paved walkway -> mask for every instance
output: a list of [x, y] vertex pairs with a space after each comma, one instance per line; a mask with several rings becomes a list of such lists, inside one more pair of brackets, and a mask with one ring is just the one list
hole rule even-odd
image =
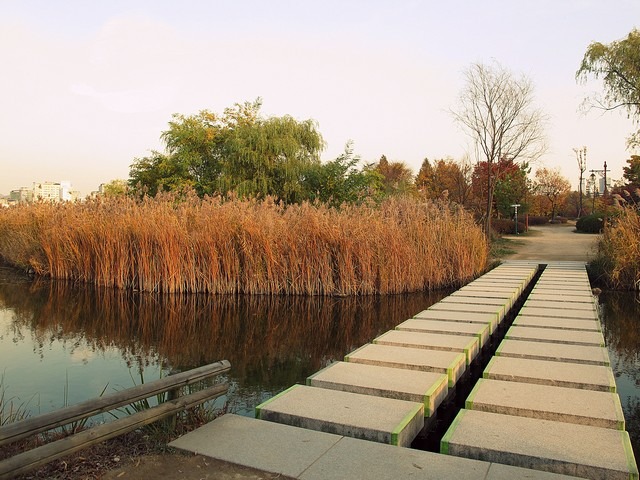
[[510, 235], [504, 237], [515, 240], [522, 244], [515, 246], [516, 253], [504, 257], [505, 259], [520, 260], [577, 261], [590, 261], [596, 253], [596, 246], [599, 235], [575, 233], [575, 224], [562, 224], [530, 227], [530, 233], [523, 235]]

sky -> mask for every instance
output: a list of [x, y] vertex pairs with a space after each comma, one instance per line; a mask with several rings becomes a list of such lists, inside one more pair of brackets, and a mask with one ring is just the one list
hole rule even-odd
[[0, 0], [0, 194], [41, 181], [70, 181], [84, 196], [113, 179], [127, 179], [132, 162], [162, 148], [160, 137], [174, 113], [189, 115], [205, 109], [220, 113], [228, 106], [261, 98], [263, 116], [290, 115], [299, 120], [314, 119], [327, 145], [321, 156], [324, 161], [336, 159], [349, 140], [364, 163], [376, 162], [383, 154], [391, 161], [404, 161], [416, 174], [424, 159], [456, 158], [475, 152], [470, 138], [451, 116], [464, 85], [464, 73], [473, 63], [496, 64], [530, 79], [534, 87], [534, 105], [548, 115], [547, 152], [534, 167], [559, 168], [577, 189], [579, 173], [574, 148], [587, 147], [587, 169], [602, 169], [606, 160], [611, 178], [619, 179], [628, 156], [625, 139], [635, 128], [624, 112], [582, 111], [581, 106], [586, 95], [603, 91], [599, 82], [577, 83], [574, 75], [589, 44], [623, 39], [640, 21], [640, 0], [545, 0], [424, 1], [326, 0], [315, 2], [295, 0], [180, 0], [116, 0], [93, 2], [82, 0]]

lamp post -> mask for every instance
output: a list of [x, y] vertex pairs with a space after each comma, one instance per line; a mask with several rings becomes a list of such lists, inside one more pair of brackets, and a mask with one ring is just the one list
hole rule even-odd
[[579, 149], [573, 149], [576, 154], [580, 173], [579, 182], [579, 206], [578, 217], [581, 217], [583, 214], [583, 175], [586, 169], [587, 154], [587, 150], [586, 146]]
[[595, 207], [596, 187], [596, 177], [595, 173], [591, 173], [590, 177], [591, 179], [591, 184], [592, 204], [592, 212], [590, 213], [594, 213]]
[[520, 207], [520, 204], [512, 204], [511, 207], [513, 207], [515, 210], [515, 234], [518, 235], [518, 207]]

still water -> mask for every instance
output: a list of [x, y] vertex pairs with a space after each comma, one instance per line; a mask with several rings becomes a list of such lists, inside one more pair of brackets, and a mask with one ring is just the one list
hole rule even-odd
[[[409, 295], [333, 298], [312, 297], [224, 296], [154, 296], [30, 279], [10, 269], [0, 267], [0, 374], [5, 397], [20, 405], [27, 405], [33, 415], [98, 396], [104, 390], [111, 392], [156, 379], [172, 371], [185, 370], [224, 359], [231, 361], [232, 369], [228, 376], [229, 394], [218, 401], [230, 411], [251, 416], [256, 405], [294, 384], [304, 382], [306, 377], [436, 302], [450, 292], [439, 292]], [[636, 294], [625, 292], [603, 292], [599, 298], [603, 330], [634, 451], [640, 452], [640, 299]]]
[[439, 300], [449, 292], [402, 295], [335, 298], [301, 297], [175, 295], [157, 296], [44, 281], [34, 281], [7, 268], [0, 268], [0, 373], [6, 399], [12, 398], [16, 406], [26, 404], [33, 415], [99, 396], [105, 388], [107, 393], [159, 378], [171, 371], [181, 371], [225, 359], [231, 362], [232, 368], [228, 375], [229, 395], [218, 400], [230, 411], [251, 416], [256, 405], [296, 383], [303, 383], [308, 376]]

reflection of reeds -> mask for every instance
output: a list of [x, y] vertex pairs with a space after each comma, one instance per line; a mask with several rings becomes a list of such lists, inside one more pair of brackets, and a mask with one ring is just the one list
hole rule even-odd
[[80, 204], [41, 204], [0, 210], [0, 256], [12, 264], [34, 269], [37, 274], [117, 288], [166, 293], [183, 292], [274, 294], [347, 295], [398, 293], [434, 289], [461, 283], [483, 271], [487, 259], [487, 244], [480, 230], [463, 210], [444, 204], [421, 204], [409, 199], [391, 199], [378, 206], [370, 205], [346, 206], [338, 210], [322, 205], [301, 204], [284, 207], [271, 201], [203, 199], [191, 198], [180, 201], [173, 197], [163, 196], [140, 202], [129, 198], [101, 199]]
[[604, 272], [608, 284], [615, 289], [640, 290], [640, 212], [634, 208], [630, 206], [621, 209], [620, 215], [614, 219], [611, 225], [606, 228], [598, 246], [598, 254], [596, 262]]
[[231, 362], [234, 375], [256, 384], [278, 382], [291, 384], [299, 381], [294, 370], [317, 371], [329, 360], [342, 358], [345, 354], [439, 300], [445, 293], [337, 298], [333, 297], [169, 295], [149, 295], [104, 288], [71, 288], [63, 283], [51, 282], [30, 290], [24, 285], [0, 285], [0, 304], [17, 312], [12, 323], [13, 332], [33, 331], [37, 343], [64, 342], [71, 348], [78, 340], [97, 352], [113, 346], [120, 349], [129, 365], [143, 367], [149, 362], [165, 359], [171, 367], [182, 370], [225, 359]]

